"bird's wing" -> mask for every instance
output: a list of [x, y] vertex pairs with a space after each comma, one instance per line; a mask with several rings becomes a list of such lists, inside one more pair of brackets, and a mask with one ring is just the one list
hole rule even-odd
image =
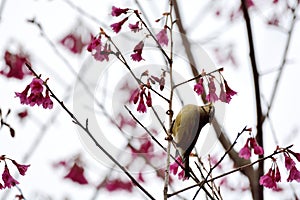
[[192, 149], [189, 149], [192, 144], [195, 144], [199, 134], [199, 124], [200, 116], [199, 107], [195, 105], [187, 105], [182, 109], [176, 118], [175, 122], [174, 133], [176, 133], [174, 139], [181, 154], [185, 152], [189, 155]]

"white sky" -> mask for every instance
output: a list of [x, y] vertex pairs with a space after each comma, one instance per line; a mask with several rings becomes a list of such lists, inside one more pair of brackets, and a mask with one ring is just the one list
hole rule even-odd
[[[51, 168], [51, 163], [68, 158], [80, 152], [87, 163], [87, 177], [96, 182], [109, 170], [101, 164], [96, 162], [83, 148], [74, 125], [65, 113], [56, 111], [57, 107], [50, 111], [39, 108], [29, 108], [32, 118], [23, 123], [13, 115], [24, 108], [14, 96], [14, 91], [22, 91], [30, 80], [30, 77], [22, 81], [10, 80], [0, 76], [0, 106], [4, 113], [9, 107], [14, 111], [8, 120], [16, 129], [16, 138], [11, 138], [5, 128], [0, 131], [0, 154], [4, 154], [18, 161], [22, 161], [24, 154], [33, 144], [33, 140], [41, 133], [46, 134], [38, 145], [36, 151], [30, 158], [28, 163], [32, 164], [25, 177], [20, 178], [20, 187], [28, 199], [45, 199], [45, 197], [37, 197], [37, 193], [48, 194], [54, 199], [62, 199], [65, 195], [72, 199], [88, 199], [94, 194], [91, 186], [79, 186], [69, 181], [62, 181], [65, 171]], [[45, 31], [53, 42], [57, 42], [75, 26], [80, 14], [69, 6], [63, 0], [59, 1], [8, 0], [5, 5], [1, 18], [0, 27], [0, 57], [7, 48], [14, 50], [20, 46], [32, 55], [32, 61], [36, 66], [38, 72], [51, 79], [47, 81], [61, 99], [65, 97], [67, 84], [74, 83], [75, 78], [62, 61], [57, 57], [44, 39], [40, 37], [38, 29], [30, 24], [26, 23], [26, 19], [34, 17], [43, 25]], [[208, 2], [199, 4], [186, 1], [181, 6], [184, 23], [190, 33], [189, 37], [196, 41], [205, 41], [204, 48], [214, 60], [212, 46], [223, 45], [232, 41], [237, 48], [235, 52], [239, 67], [232, 67], [229, 62], [224, 64], [224, 74], [230, 85], [238, 94], [226, 108], [224, 127], [232, 139], [245, 125], [254, 126], [255, 118], [253, 114], [255, 109], [252, 80], [247, 51], [247, 46], [243, 20], [239, 18], [230, 28], [225, 20], [215, 20], [211, 14], [203, 18], [199, 12], [205, 12]], [[295, 141], [299, 140], [299, 108], [298, 77], [300, 72], [298, 52], [300, 48], [298, 38], [300, 28], [296, 25], [292, 40], [291, 48], [288, 55], [289, 62], [285, 70], [278, 91], [271, 114], [272, 122], [279, 141], [279, 145], [295, 144], [294, 150], [300, 153], [300, 146]], [[286, 40], [286, 35], [279, 31], [265, 25], [262, 19], [262, 15], [272, 11], [268, 4], [257, 0], [257, 4], [263, 8], [250, 13], [254, 13], [253, 27], [259, 72], [265, 72], [278, 68]], [[129, 7], [134, 4], [134, 0], [118, 1], [97, 1], [89, 0], [83, 1], [71, 1], [106, 25], [116, 22], [119, 19], [112, 19], [110, 15], [111, 4], [120, 7]], [[167, 4], [152, 0], [140, 2], [152, 21], [160, 17], [162, 12], [167, 11]], [[75, 57], [58, 45], [58, 49], [77, 71], [90, 56], [87, 52]], [[269, 100], [272, 87], [276, 73], [271, 73], [261, 78], [261, 88], [265, 98]], [[147, 174], [146, 178], [150, 182], [144, 186], [159, 200], [162, 193], [162, 181], [153, 185], [153, 174]], [[142, 199], [141, 191], [135, 190], [134, 195], [123, 192], [110, 194], [103, 189], [97, 199], [101, 199], [109, 195], [111, 199], [124, 198], [125, 195], [131, 195], [130, 199]], [[267, 122], [265, 127], [266, 154], [271, 153], [275, 148], [275, 143]], [[213, 4], [213, 9], [224, 7], [224, 13], [237, 6], [236, 1], [229, 6], [226, 0]], [[83, 17], [82, 20], [93, 33], [97, 33], [99, 26], [104, 26]], [[40, 122], [45, 122], [56, 113], [54, 124], [45, 130], [41, 128]], [[224, 193], [225, 200], [228, 194], [231, 199], [250, 199], [249, 193], [246, 192], [237, 196]], [[221, 34], [216, 40], [206, 41], [216, 33]], [[242, 137], [236, 147], [241, 147], [247, 137]], [[11, 194], [7, 199], [12, 199], [18, 191], [13, 188]], [[72, 109], [72, 95], [65, 105]], [[161, 24], [152, 23], [153, 27], [160, 28]], [[0, 195], [0, 200], [5, 192], [1, 190]], [[194, 193], [183, 193], [188, 197]], [[281, 168], [284, 172], [284, 164], [280, 163]], [[2, 59], [0, 68], [5, 64]], [[266, 195], [274, 195], [267, 191]], [[181, 188], [182, 184], [175, 187]], [[183, 184], [189, 186], [188, 182]]]

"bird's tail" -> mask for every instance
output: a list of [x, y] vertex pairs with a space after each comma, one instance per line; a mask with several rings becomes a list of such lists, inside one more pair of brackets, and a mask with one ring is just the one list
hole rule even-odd
[[185, 177], [186, 178], [188, 179], [190, 177], [189, 168], [189, 156], [187, 156], [184, 161], [184, 165], [185, 171], [184, 169]]

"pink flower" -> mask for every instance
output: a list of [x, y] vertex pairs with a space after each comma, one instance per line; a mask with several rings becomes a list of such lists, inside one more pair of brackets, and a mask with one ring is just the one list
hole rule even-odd
[[162, 91], [164, 89], [165, 83], [165, 78], [163, 77], [162, 76], [159, 83], [160, 85], [160, 90]]
[[75, 54], [81, 54], [83, 47], [87, 44], [83, 42], [81, 36], [76, 35], [72, 33], [70, 33], [61, 40], [60, 43], [65, 47]]
[[247, 139], [247, 141], [245, 145], [239, 152], [239, 157], [246, 159], [249, 159], [251, 156], [251, 150], [248, 145], [249, 139]]
[[19, 97], [20, 99], [20, 103], [23, 104], [27, 104], [27, 98], [28, 92], [30, 88], [30, 87], [28, 84], [24, 91], [20, 93], [16, 92], [15, 93], [16, 96], [14, 97]]
[[254, 152], [254, 154], [259, 155], [263, 155], [264, 153], [264, 151], [262, 147], [260, 146], [255, 142], [256, 145], [253, 146]]
[[177, 174], [179, 165], [177, 162], [181, 163], [182, 165], [182, 160], [180, 156], [179, 155], [176, 159], [176, 161], [174, 163], [170, 164], [170, 172], [174, 174], [175, 176]]
[[139, 26], [139, 21], [138, 21], [134, 24], [129, 24], [129, 29], [130, 27], [131, 31], [135, 32], [135, 33], [141, 30], [141, 28]]
[[143, 60], [142, 55], [141, 56], [144, 45], [144, 42], [142, 41], [140, 41], [134, 48], [133, 52], [135, 53], [133, 54], [131, 54], [131, 58], [135, 61], [139, 61], [138, 62], [142, 60]]
[[117, 17], [121, 15], [122, 14], [126, 14], [129, 9], [127, 8], [124, 9], [118, 8], [114, 6], [112, 6], [112, 10], [111, 15]]
[[32, 82], [30, 83], [31, 93], [34, 94], [38, 94], [42, 92], [43, 90], [43, 80], [42, 80], [38, 78], [33, 78]]
[[125, 18], [119, 22], [115, 23], [110, 25], [114, 32], [117, 33], [121, 30], [122, 26], [128, 19], [128, 17]]
[[142, 182], [146, 182], [145, 181], [143, 177], [142, 172], [139, 172], [138, 177], [138, 181]]
[[46, 94], [44, 100], [43, 101], [43, 105], [42, 103], [43, 107], [43, 108], [48, 109], [46, 108], [52, 109], [53, 107], [53, 103], [51, 99], [50, 100], [49, 92], [50, 91], [46, 90]]
[[222, 82], [220, 85], [220, 89], [221, 89], [219, 97], [220, 101], [227, 103], [229, 103], [230, 99], [228, 102], [226, 91], [225, 93], [224, 87]]
[[184, 181], [188, 179], [188, 176], [185, 176], [185, 173], [183, 169], [182, 171], [178, 173], [178, 179]]
[[15, 160], [11, 160], [12, 162], [17, 168], [19, 172], [22, 176], [24, 176], [27, 170], [30, 165], [24, 165], [18, 164]]
[[254, 3], [253, 1], [254, 0], [246, 0], [246, 4], [247, 8], [249, 8], [256, 5]]
[[94, 58], [99, 61], [105, 61], [103, 60], [109, 61], [109, 55], [111, 52], [110, 46], [107, 44], [105, 44], [104, 47], [100, 46], [96, 47], [96, 50], [94, 54], [93, 55]]
[[287, 170], [292, 170], [290, 169], [296, 165], [294, 161], [288, 154], [284, 153], [285, 161], [285, 166]]
[[128, 181], [128, 182], [123, 181], [119, 179], [115, 179], [110, 181], [109, 181], [106, 183], [105, 188], [109, 191], [125, 190], [129, 192], [132, 192], [132, 187], [133, 187], [132, 183]]
[[144, 113], [147, 111], [144, 101], [142, 94], [141, 92], [140, 98], [139, 105], [138, 103], [137, 111]]
[[275, 172], [276, 170], [275, 175], [275, 182], [280, 182], [281, 181], [281, 177], [280, 172], [278, 166], [276, 166], [276, 168]]
[[153, 145], [150, 140], [145, 140], [147, 141], [143, 142], [141, 146], [140, 145], [139, 153], [142, 153], [147, 154], [152, 152], [153, 150]]
[[264, 152], [263, 148], [257, 144], [256, 140], [254, 139], [256, 138], [251, 137], [249, 138], [248, 138], [244, 147], [240, 150], [239, 155], [239, 156], [243, 158], [248, 159], [251, 157], [251, 151], [252, 147], [254, 149], [254, 153], [257, 155], [262, 155]]
[[130, 97], [129, 102], [133, 102], [135, 104], [138, 102], [140, 94], [139, 89], [138, 87], [137, 89], [136, 89], [132, 92]]
[[167, 29], [166, 27], [160, 31], [156, 36], [156, 38], [159, 44], [163, 46], [164, 45], [166, 45], [167, 47], [168, 43]]
[[203, 82], [203, 78], [200, 78], [197, 84], [194, 85], [194, 91], [199, 95], [201, 95], [204, 91]]
[[258, 145], [256, 140], [254, 140], [256, 139], [252, 137], [250, 138], [249, 139], [250, 148], [253, 148], [254, 150], [254, 154], [259, 155], [263, 155], [264, 152], [262, 147]]
[[262, 185], [268, 188], [274, 189], [278, 187], [277, 186], [273, 173], [274, 175], [274, 169], [273, 171], [271, 167], [266, 175], [261, 176], [259, 181], [260, 185]]
[[42, 94], [42, 93], [35, 94], [31, 93], [29, 97], [27, 99], [27, 103], [25, 104], [32, 106], [34, 106], [36, 104], [39, 106], [40, 105], [44, 102], [44, 98]]
[[300, 161], [300, 153], [297, 153], [290, 150], [289, 152], [294, 156], [295, 156], [299, 163]]
[[146, 98], [146, 103], [148, 107], [151, 107], [152, 105], [152, 100], [151, 95], [149, 90], [148, 93], [148, 94]]
[[260, 185], [262, 185], [268, 188], [270, 188], [275, 191], [277, 191], [279, 190], [276, 183], [281, 181], [281, 177], [280, 172], [275, 159], [273, 159], [273, 162], [271, 167], [268, 172], [268, 173], [263, 176], [260, 177], [260, 182], [259, 180]]
[[96, 35], [95, 38], [94, 36], [87, 48], [88, 51], [91, 52], [97, 48], [99, 46], [101, 46], [101, 36], [97, 37]]
[[5, 167], [2, 175], [2, 179], [4, 183], [4, 188], [10, 188], [18, 184], [19, 184], [19, 182], [13, 178], [10, 174], [9, 170], [6, 164], [5, 163]]
[[29, 63], [28, 59], [26, 56], [19, 54], [13, 54], [8, 51], [5, 51], [4, 59], [5, 61], [6, 66], [2, 71], [1, 69], [0, 73], [8, 78], [12, 78], [10, 77], [16, 78], [21, 80], [27, 75], [31, 74], [31, 73], [28, 69], [24, 67], [24, 65], [27, 61]]
[[84, 175], [84, 168], [83, 168], [79, 166], [75, 163], [74, 164], [67, 175], [63, 178], [68, 178], [77, 183], [82, 184], [80, 185], [88, 184], [88, 182]]
[[297, 180], [295, 181], [300, 182], [300, 171], [297, 170], [296, 166], [294, 166], [290, 169], [290, 173], [288, 178], [287, 181], [290, 182], [294, 180]]
[[227, 82], [225, 79], [224, 81], [226, 93], [226, 102], [229, 103], [232, 97], [233, 96], [237, 94], [237, 92], [236, 92], [229, 87]]
[[209, 83], [208, 85], [209, 89], [209, 93], [206, 97], [206, 100], [212, 102], [214, 102], [218, 100], [218, 97], [215, 92], [216, 92], [216, 88], [214, 82], [214, 78], [212, 77], [209, 78]]

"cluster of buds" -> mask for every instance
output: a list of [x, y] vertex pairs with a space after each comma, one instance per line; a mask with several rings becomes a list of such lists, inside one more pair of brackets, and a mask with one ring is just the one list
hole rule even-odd
[[[141, 85], [139, 89], [134, 90], [130, 98], [130, 102], [131, 100], [135, 105], [138, 101], [139, 102], [138, 104], [137, 111], [143, 113], [145, 113], [147, 110], [146, 105], [149, 107], [152, 107], [152, 99], [151, 95], [150, 90], [147, 86]], [[146, 93], [146, 88], [148, 91], [147, 96]], [[145, 106], [145, 101], [146, 99], [146, 104]], [[144, 99], [145, 97], [145, 100]]]
[[[24, 91], [20, 93], [16, 92], [15, 93], [16, 96], [14, 97], [19, 97], [20, 99], [20, 103], [32, 106], [36, 105], [40, 106], [41, 104], [46, 110], [47, 108], [52, 109], [53, 107], [53, 103], [49, 96], [49, 92], [46, 88], [45, 96], [42, 94], [44, 89], [43, 80], [42, 80], [39, 78], [33, 78], [32, 82], [28, 85], [26, 87]], [[28, 95], [29, 89], [31, 92], [29, 96]]]
[[3, 162], [4, 162], [4, 170], [2, 174], [2, 179], [4, 183], [5, 184], [0, 183], [0, 189], [10, 188], [15, 186], [16, 185], [20, 183], [12, 177], [8, 168], [7, 161], [9, 160], [17, 169], [20, 175], [24, 176], [27, 170], [30, 165], [26, 165], [18, 164], [15, 160], [8, 158], [4, 155], [3, 155], [1, 156], [0, 157], [0, 163]]
[[[142, 79], [142, 77], [146, 77], [147, 79], [146, 84], [141, 84], [140, 87], [132, 91], [129, 101], [129, 102], [133, 102], [135, 105], [139, 100], [138, 108], [137, 106], [137, 111], [144, 113], [147, 111], [146, 106], [147, 104], [148, 107], [152, 107], [152, 99], [150, 91], [150, 88], [152, 88], [151, 84], [153, 85], [157, 83], [159, 84], [159, 89], [162, 91], [164, 89], [165, 85], [165, 80], [166, 72], [164, 69], [159, 77], [152, 75], [150, 75], [148, 69], [141, 74], [140, 79]], [[146, 99], [146, 105], [145, 106], [145, 101]], [[147, 96], [146, 93], [146, 89], [147, 91]]]

